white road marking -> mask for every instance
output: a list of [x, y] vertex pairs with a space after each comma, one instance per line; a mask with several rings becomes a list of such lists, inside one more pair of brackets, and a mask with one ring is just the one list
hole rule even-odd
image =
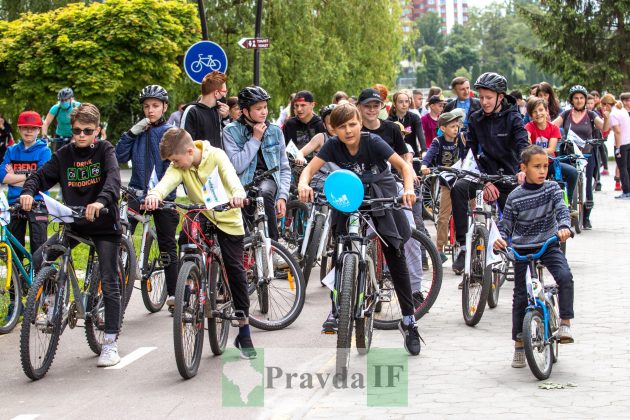
[[114, 366], [107, 367], [104, 369], [114, 369], [118, 370], [123, 368], [129, 365], [157, 348], [158, 347], [140, 347], [122, 358], [120, 362]]
[[38, 414], [24, 414], [13, 417], [11, 420], [31, 420], [35, 419], [41, 415]]

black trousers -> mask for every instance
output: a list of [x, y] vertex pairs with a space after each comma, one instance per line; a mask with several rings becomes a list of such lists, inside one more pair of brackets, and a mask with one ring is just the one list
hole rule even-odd
[[[121, 291], [119, 286], [118, 269], [119, 252], [121, 237], [117, 235], [97, 235], [89, 237], [94, 243], [99, 264], [99, 272], [102, 284], [102, 289], [104, 298], [105, 314], [105, 327], [104, 332], [107, 334], [117, 334], [121, 326], [121, 314], [122, 310], [121, 299]], [[33, 263], [37, 272], [43, 261], [43, 249], [48, 245], [59, 243], [59, 238], [57, 233], [49, 238], [42, 247], [37, 250], [33, 256]], [[59, 254], [51, 253], [47, 255], [47, 260], [53, 260], [59, 257]], [[74, 248], [79, 242], [75, 240], [70, 240], [70, 247]]]
[[622, 145], [620, 148], [621, 157], [615, 157], [617, 165], [619, 169], [620, 175], [620, 179], [622, 186], [622, 193], [626, 194], [630, 193], [630, 144], [626, 145]]
[[[565, 256], [561, 251], [558, 243], [550, 246], [540, 259], [552, 276], [558, 286], [559, 309], [560, 319], [574, 319], [573, 307], [574, 295], [574, 286], [573, 277]], [[512, 324], [512, 339], [516, 341], [518, 334], [522, 333], [523, 322], [528, 302], [526, 286], [526, 274], [529, 266], [527, 262], [523, 262], [515, 261], [515, 279], [513, 297]], [[539, 249], [518, 249], [519, 254], [523, 255], [537, 252]]]
[[[31, 211], [24, 214], [23, 217], [12, 217], [8, 227], [9, 230], [22, 246], [25, 246], [25, 239], [27, 224], [29, 228], [30, 248], [32, 254], [46, 242], [47, 238], [48, 214], [43, 208], [37, 212]], [[25, 257], [16, 249], [19, 258]]]
[[584, 215], [584, 220], [588, 220], [590, 216], [591, 211], [594, 204], [593, 199], [593, 184], [594, 172], [598, 170], [597, 163], [597, 148], [593, 148], [591, 153], [587, 159], [587, 164], [585, 170], [585, 188], [586, 192], [585, 196]]
[[[176, 232], [179, 222], [179, 214], [174, 210], [170, 209], [154, 210], [152, 213], [156, 230], [158, 245], [160, 252], [169, 256], [169, 263], [164, 267], [167, 292], [168, 296], [174, 296], [176, 288], [178, 272], [178, 263], [177, 242], [175, 238]], [[135, 231], [138, 221], [133, 218], [129, 218], [131, 235]], [[139, 203], [130, 201], [128, 206], [136, 211], [140, 212]]]
[[[452, 209], [454, 224], [456, 240], [462, 246], [466, 240], [466, 236], [468, 228], [468, 206], [469, 200], [475, 198], [475, 192], [478, 187], [478, 183], [463, 179], [458, 179], [451, 190]], [[504, 208], [508, 194], [516, 187], [510, 184], [496, 183], [495, 185], [500, 193], [498, 201], [501, 211]]]

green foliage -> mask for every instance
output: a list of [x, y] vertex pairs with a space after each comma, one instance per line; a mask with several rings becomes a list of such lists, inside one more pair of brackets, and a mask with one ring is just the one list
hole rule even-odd
[[628, 61], [629, 56], [630, 32], [628, 28], [630, 12], [630, 2], [626, 0], [543, 0], [539, 5], [519, 4], [517, 8], [520, 16], [524, 18], [532, 32], [543, 42], [538, 48], [528, 47], [523, 49], [524, 53], [546, 70], [560, 75], [566, 87], [579, 82], [591, 89], [617, 91], [621, 90], [630, 91], [630, 69]]
[[199, 23], [195, 7], [176, 0], [108, 0], [107, 2], [88, 5], [76, 3], [44, 13], [25, 13], [20, 19], [10, 22], [0, 21], [0, 100], [6, 110], [14, 114], [25, 108], [36, 109], [44, 115], [56, 100], [56, 91], [65, 86], [72, 86], [78, 101], [97, 103], [105, 119], [109, 121], [109, 134], [113, 140], [122, 130], [127, 129], [133, 118], [133, 111], [140, 112], [136, 97], [143, 86], [156, 83], [169, 88], [176, 83], [181, 72], [180, 62], [186, 47], [199, 38]]

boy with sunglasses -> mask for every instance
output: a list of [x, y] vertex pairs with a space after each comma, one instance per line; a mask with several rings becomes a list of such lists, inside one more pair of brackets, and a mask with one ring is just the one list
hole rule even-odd
[[[75, 108], [71, 114], [73, 142], [59, 149], [46, 164], [24, 182], [20, 203], [25, 211], [30, 211], [36, 194], [40, 191], [46, 191], [59, 182], [64, 203], [69, 206], [86, 206], [85, 218], [75, 220], [71, 227], [76, 234], [90, 238], [94, 243], [99, 262], [99, 267], [105, 306], [105, 321], [103, 347], [96, 366], [102, 367], [113, 366], [120, 362], [117, 347], [117, 339], [121, 322], [121, 298], [117, 276], [118, 259], [121, 234], [118, 206], [121, 185], [119, 167], [116, 159], [114, 147], [107, 141], [94, 142], [99, 132], [100, 113], [95, 105], [84, 103]], [[42, 249], [59, 241], [56, 233], [33, 255], [33, 263], [37, 271], [43, 260]], [[48, 253], [47, 259], [56, 259], [55, 255]], [[103, 208], [107, 208], [108, 214], [99, 213]]]

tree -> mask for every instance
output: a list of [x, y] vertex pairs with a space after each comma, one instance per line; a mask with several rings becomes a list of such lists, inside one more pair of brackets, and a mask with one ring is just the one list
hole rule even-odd
[[445, 42], [442, 32], [441, 20], [438, 14], [434, 12], [430, 12], [420, 16], [417, 22], [417, 30], [419, 35], [416, 42], [416, 49], [421, 48], [424, 46], [430, 46], [440, 51], [444, 48]]
[[630, 91], [630, 69], [629, 59], [630, 32], [629, 28], [630, 2], [625, 0], [543, 0], [538, 7], [526, 4], [517, 6], [518, 12], [524, 18], [534, 34], [541, 40], [542, 44], [537, 48], [524, 48], [524, 53], [547, 71], [558, 74], [567, 86], [579, 83], [593, 89], [617, 91], [621, 90]]
[[196, 7], [176, 0], [108, 0], [107, 2], [88, 5], [76, 3], [44, 13], [27, 13], [12, 22], [0, 21], [0, 99], [7, 110], [16, 113], [27, 107], [39, 110], [44, 115], [55, 100], [58, 89], [65, 86], [71, 86], [80, 100], [97, 104], [106, 117], [109, 113], [110, 126], [116, 126], [122, 119], [127, 127], [130, 122], [132, 102], [139, 111], [136, 99], [141, 88], [148, 84], [160, 84], [168, 88], [174, 84], [181, 72], [180, 62], [186, 47], [199, 38], [200, 31]]

